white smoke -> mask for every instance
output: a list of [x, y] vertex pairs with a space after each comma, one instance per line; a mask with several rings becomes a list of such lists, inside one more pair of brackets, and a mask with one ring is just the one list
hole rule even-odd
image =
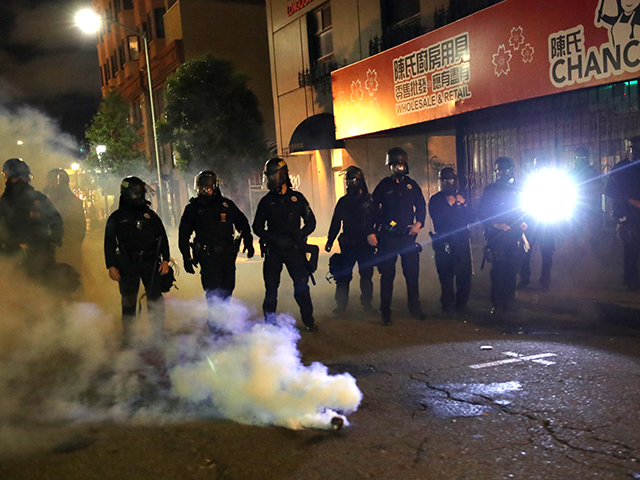
[[181, 397], [197, 401], [210, 401], [225, 417], [242, 423], [259, 424], [272, 424], [294, 429], [306, 427], [329, 428], [331, 419], [340, 413], [349, 414], [357, 409], [362, 397], [353, 377], [348, 374], [330, 376], [325, 365], [314, 363], [307, 367], [302, 364], [296, 345], [300, 337], [293, 318], [286, 315], [279, 315], [277, 326], [250, 322], [248, 309], [233, 299], [230, 303], [220, 302], [213, 311], [212, 324], [231, 333], [199, 352], [203, 358], [198, 361], [175, 367], [170, 373], [175, 392]]
[[299, 336], [292, 318], [281, 314], [278, 327], [251, 320], [249, 310], [240, 301], [222, 302], [214, 308], [213, 323], [225, 333], [212, 337], [206, 326], [206, 308], [203, 301], [174, 301], [168, 304], [172, 328], [162, 349], [142, 339], [134, 349], [121, 350], [119, 320], [105, 315], [97, 306], [87, 303], [65, 303], [52, 296], [43, 288], [23, 277], [19, 267], [12, 262], [0, 259], [0, 290], [4, 294], [2, 320], [0, 327], [0, 453], [9, 442], [4, 436], [23, 424], [32, 422], [45, 423], [65, 421], [173, 422], [195, 418], [221, 417], [248, 424], [270, 424], [293, 428], [331, 428], [331, 418], [356, 411], [362, 397], [354, 378], [347, 374], [331, 376], [322, 364], [303, 365], [296, 346]]

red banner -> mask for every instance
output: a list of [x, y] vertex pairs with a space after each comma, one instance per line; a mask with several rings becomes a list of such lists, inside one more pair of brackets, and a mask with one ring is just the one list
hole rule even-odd
[[640, 0], [508, 0], [396, 47], [331, 73], [337, 138], [342, 139], [418, 123], [488, 107], [561, 92], [637, 78], [640, 67]]

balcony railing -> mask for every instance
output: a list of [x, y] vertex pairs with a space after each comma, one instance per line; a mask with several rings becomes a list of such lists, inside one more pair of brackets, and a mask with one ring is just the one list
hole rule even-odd
[[413, 39], [426, 33], [426, 29], [420, 25], [420, 17], [416, 16], [402, 23], [393, 26], [385, 30], [382, 35], [373, 37], [369, 42], [369, 54], [374, 55]]
[[331, 72], [339, 68], [339, 66], [332, 58], [324, 61], [314, 63], [311, 67], [303, 70], [298, 73], [299, 88], [309, 87], [313, 87], [322, 93], [328, 93], [331, 89]]

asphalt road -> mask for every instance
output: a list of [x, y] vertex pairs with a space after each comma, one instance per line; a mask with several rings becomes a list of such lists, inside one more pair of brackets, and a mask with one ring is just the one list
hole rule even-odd
[[[619, 284], [619, 253], [613, 244], [595, 255], [564, 243], [555, 256], [553, 292], [543, 292], [535, 288], [518, 294], [518, 310], [505, 318], [492, 318], [488, 313], [488, 271], [476, 271], [470, 315], [447, 319], [438, 312], [438, 286], [428, 248], [422, 255], [421, 293], [428, 318], [423, 321], [409, 319], [401, 273], [397, 274], [393, 326], [383, 328], [379, 318], [362, 314], [357, 305], [357, 281], [348, 315], [336, 319], [331, 315], [333, 286], [322, 280], [313, 291], [319, 333], [302, 335], [299, 346], [304, 365], [317, 361], [327, 364], [331, 373], [350, 372], [364, 396], [359, 409], [348, 418], [352, 425], [341, 430], [290, 430], [280, 427], [243, 425], [209, 416], [177, 421], [169, 415], [142, 420], [134, 416], [117, 421], [33, 421], [26, 417], [0, 424], [0, 480], [170, 479], [423, 479], [617, 479], [640, 478], [640, 296], [625, 291]], [[99, 237], [93, 237], [84, 248], [88, 262], [85, 299], [99, 305], [112, 316], [113, 331], [117, 333], [117, 293], [99, 263]], [[240, 262], [236, 295], [257, 311], [261, 303], [260, 261]], [[179, 276], [180, 290], [169, 295], [182, 299], [201, 295], [197, 277]], [[282, 281], [280, 309], [297, 313], [289, 281]], [[170, 302], [167, 330], [171, 333], [177, 313]]]

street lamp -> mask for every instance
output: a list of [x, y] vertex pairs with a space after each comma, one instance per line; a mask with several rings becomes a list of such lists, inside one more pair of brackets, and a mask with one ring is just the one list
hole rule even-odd
[[[131, 33], [142, 39], [144, 48], [145, 60], [148, 80], [149, 100], [151, 115], [157, 173], [158, 187], [158, 207], [160, 216], [162, 217], [163, 207], [163, 194], [161, 170], [161, 165], [159, 155], [159, 145], [156, 126], [155, 113], [149, 56], [148, 49], [148, 41], [146, 35], [140, 33], [115, 20], [105, 18], [109, 24], [120, 26], [126, 31]], [[86, 33], [96, 33], [100, 28], [102, 21], [100, 16], [90, 9], [84, 9], [77, 13], [76, 18], [76, 24], [80, 29]]]

